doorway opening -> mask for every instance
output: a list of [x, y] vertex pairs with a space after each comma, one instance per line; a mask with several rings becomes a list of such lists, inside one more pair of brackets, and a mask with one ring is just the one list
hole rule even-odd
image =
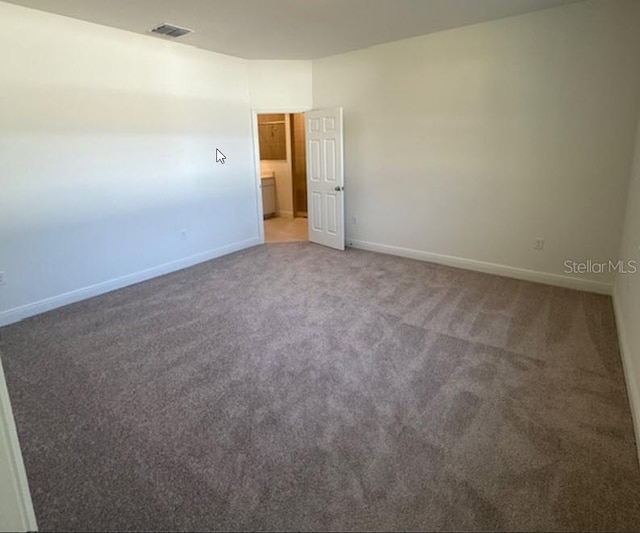
[[263, 219], [264, 219], [264, 237], [266, 243], [308, 241], [307, 200], [307, 173], [306, 162], [305, 117], [304, 113], [257, 113], [257, 120]]

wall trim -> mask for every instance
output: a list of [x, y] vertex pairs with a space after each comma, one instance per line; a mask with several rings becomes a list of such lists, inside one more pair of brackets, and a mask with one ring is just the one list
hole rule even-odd
[[293, 211], [285, 211], [279, 210], [278, 212], [278, 216], [284, 218], [292, 219], [294, 218], [294, 214]]
[[623, 313], [619, 301], [618, 290], [616, 285], [613, 292], [613, 306], [618, 336], [620, 353], [623, 365], [623, 370], [629, 399], [632, 418], [634, 428], [639, 464], [640, 462], [640, 390], [633, 371], [633, 366], [631, 358], [631, 352], [628, 345], [627, 338], [627, 329], [623, 317]]
[[[0, 449], [2, 454], [1, 461], [8, 461], [9, 478], [0, 481], [9, 485], [3, 491], [9, 489], [12, 502], [3, 502], [0, 507], [4, 507], [4, 511], [0, 517], [0, 531], [37, 531], [38, 529], [18, 437], [7, 388], [2, 363], [0, 359], [0, 438], [1, 444]], [[13, 510], [7, 509], [5, 505], [16, 505]]]
[[258, 237], [251, 238], [163, 264], [114, 279], [95, 284], [4, 311], [0, 313], [0, 327], [5, 326], [44, 312], [118, 289], [186, 268], [212, 259], [262, 243], [262, 239]]
[[359, 240], [347, 239], [347, 245], [354, 248], [393, 255], [435, 263], [448, 266], [540, 283], [601, 294], [612, 295], [613, 284], [607, 283], [561, 275], [536, 271], [458, 257], [395, 246]]

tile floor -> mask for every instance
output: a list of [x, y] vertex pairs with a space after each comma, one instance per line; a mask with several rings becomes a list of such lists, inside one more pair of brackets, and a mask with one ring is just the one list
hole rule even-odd
[[265, 219], [264, 223], [265, 231], [265, 242], [269, 243], [280, 242], [287, 242], [308, 241], [308, 223], [307, 218], [295, 218], [293, 219], [281, 217], [275, 217], [273, 218]]

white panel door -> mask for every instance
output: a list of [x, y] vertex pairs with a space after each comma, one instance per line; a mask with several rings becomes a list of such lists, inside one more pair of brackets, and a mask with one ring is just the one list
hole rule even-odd
[[307, 176], [309, 241], [341, 250], [345, 249], [344, 208], [343, 132], [342, 108], [325, 109], [306, 112]]

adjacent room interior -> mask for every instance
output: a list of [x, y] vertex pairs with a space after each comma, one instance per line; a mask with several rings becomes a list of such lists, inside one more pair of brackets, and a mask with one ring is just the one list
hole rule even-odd
[[640, 2], [633, 0], [208, 0], [0, 0], [2, 65], [0, 82], [0, 531], [640, 531]]
[[257, 119], [259, 140], [260, 168], [265, 243], [288, 242], [308, 241], [306, 160], [305, 135], [305, 120], [304, 113], [259, 113]]

